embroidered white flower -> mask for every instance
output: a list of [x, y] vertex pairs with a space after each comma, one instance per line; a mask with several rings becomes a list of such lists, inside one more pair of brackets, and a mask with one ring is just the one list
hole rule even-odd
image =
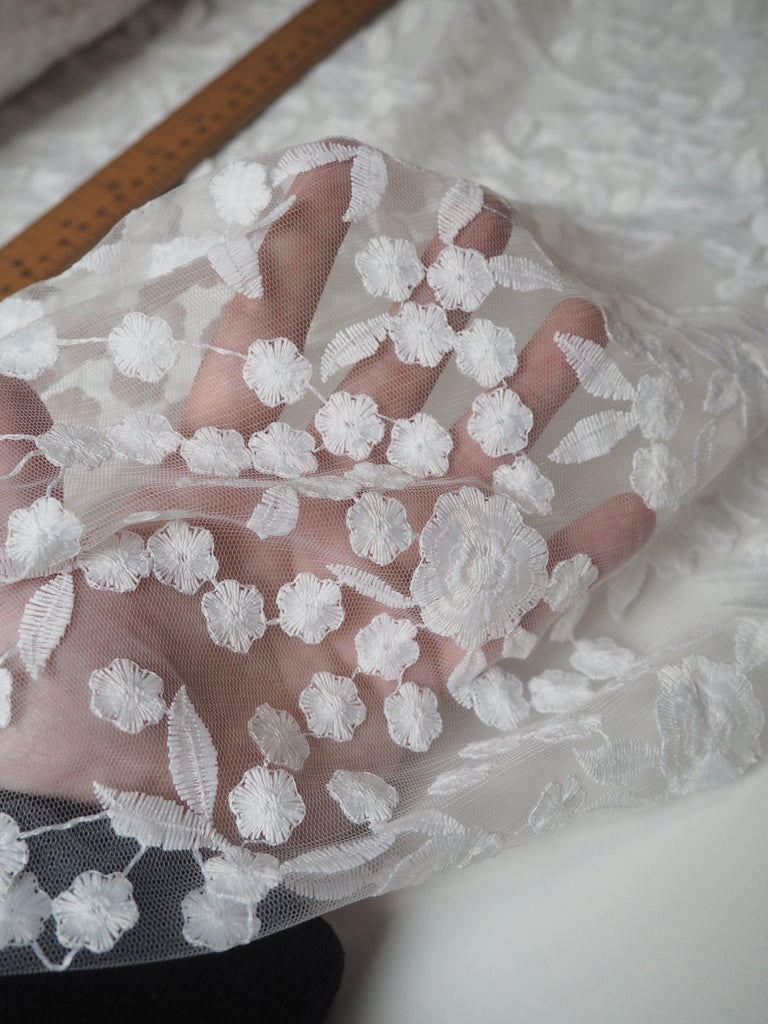
[[484, 724], [506, 731], [514, 730], [519, 723], [529, 716], [530, 710], [523, 693], [523, 684], [517, 677], [496, 666], [486, 671], [473, 682], [471, 688], [472, 707], [478, 717]]
[[16, 821], [6, 813], [0, 813], [0, 895], [6, 892], [10, 886], [14, 877], [20, 873], [26, 865], [28, 857], [28, 850], [26, 841], [20, 837], [20, 829]]
[[502, 465], [494, 471], [494, 489], [514, 499], [521, 511], [531, 514], [547, 515], [551, 510], [551, 503], [555, 493], [554, 487], [549, 479], [542, 474], [534, 462], [525, 455], [517, 455], [512, 465]]
[[478, 308], [494, 288], [494, 280], [484, 256], [477, 250], [450, 245], [443, 249], [436, 260], [428, 269], [427, 280], [434, 292], [438, 302], [446, 309], [460, 309], [470, 313]]
[[508, 635], [522, 618], [540, 599], [547, 584], [548, 549], [545, 541], [537, 532], [523, 523], [519, 511], [511, 499], [495, 494], [487, 498], [478, 489], [465, 487], [456, 492], [441, 495], [436, 501], [432, 517], [423, 529], [420, 541], [421, 560], [412, 577], [411, 594], [420, 608], [425, 625], [439, 636], [452, 636], [460, 647], [472, 651], [487, 640]]
[[163, 681], [158, 675], [125, 658], [113, 659], [109, 666], [94, 670], [89, 677], [89, 687], [91, 691], [91, 709], [96, 716], [115, 725], [121, 731], [135, 735], [147, 726], [161, 721], [167, 710], [163, 697]]
[[455, 348], [456, 362], [460, 371], [473, 379], [483, 387], [492, 387], [514, 373], [517, 367], [517, 356], [515, 350], [516, 339], [509, 329], [498, 326], [488, 319], [477, 319], [456, 337]]
[[278, 592], [276, 599], [279, 611], [279, 622], [282, 629], [290, 636], [299, 636], [305, 643], [314, 644], [319, 643], [328, 633], [338, 629], [345, 617], [341, 602], [341, 591], [337, 583], [331, 580], [321, 579], [310, 573], [299, 573], [292, 583], [283, 585]]
[[228, 579], [216, 582], [213, 590], [205, 593], [201, 600], [201, 604], [209, 635], [216, 644], [237, 653], [247, 653], [251, 647], [253, 642], [263, 636], [266, 626], [263, 597], [255, 586], [241, 584], [235, 580]]
[[108, 430], [106, 436], [114, 451], [120, 457], [140, 462], [148, 465], [159, 464], [168, 455], [175, 451], [183, 440], [182, 436], [174, 430], [165, 416], [140, 412], [129, 412], [123, 419]]
[[0, 302], [0, 339], [4, 339], [9, 334], [40, 319], [43, 314], [44, 308], [42, 302], [22, 298], [17, 295], [13, 295]]
[[131, 882], [120, 874], [104, 875], [97, 871], [86, 871], [75, 878], [70, 887], [53, 900], [52, 907], [56, 925], [57, 938], [62, 945], [69, 948], [85, 948], [94, 953], [104, 953], [110, 950], [121, 935], [137, 923], [139, 916], [138, 908], [133, 898], [133, 888]]
[[151, 570], [151, 558], [145, 547], [142, 537], [130, 531], [123, 531], [109, 539], [97, 548], [85, 552], [78, 557], [77, 565], [82, 571], [89, 586], [94, 589], [122, 593], [134, 590], [142, 579], [148, 576]]
[[[58, 355], [57, 335], [52, 325], [43, 321], [39, 321], [22, 326], [0, 338], [0, 374], [26, 380], [33, 380], [56, 362]], [[6, 299], [3, 305], [12, 300]]]
[[243, 848], [229, 847], [222, 855], [209, 858], [203, 866], [203, 874], [206, 880], [206, 889], [208, 893], [247, 904], [254, 908], [265, 895], [280, 883], [279, 861], [271, 855], [260, 853], [253, 853]]
[[217, 212], [226, 221], [244, 225], [251, 225], [269, 203], [271, 198], [271, 190], [268, 184], [264, 167], [257, 162], [238, 159], [225, 166], [211, 181], [209, 187]]
[[376, 775], [368, 772], [355, 772], [343, 770], [336, 770], [327, 784], [327, 790], [349, 820], [356, 824], [381, 825], [390, 819], [393, 811], [398, 802], [398, 795], [396, 789]]
[[360, 274], [365, 288], [373, 296], [385, 296], [394, 301], [401, 301], [408, 298], [413, 289], [424, 277], [424, 267], [413, 244], [409, 240], [379, 236], [371, 239], [365, 249], [356, 254], [355, 265]]
[[675, 665], [664, 666], [659, 673], [660, 692], [656, 705], [656, 718], [662, 738], [662, 767], [673, 793], [683, 794], [725, 782], [742, 774], [762, 753], [760, 738], [765, 722], [764, 711], [748, 678], [731, 665], [714, 662], [702, 655], [691, 655]]
[[286, 711], [276, 709], [266, 703], [259, 706], [248, 723], [248, 732], [267, 761], [294, 771], [300, 770], [309, 754], [309, 745], [295, 718]]
[[452, 349], [456, 336], [449, 324], [443, 309], [435, 304], [423, 305], [413, 302], [406, 302], [397, 315], [391, 318], [389, 331], [398, 359], [407, 364], [416, 364], [427, 367], [437, 366], [445, 355]]
[[244, 838], [264, 842], [270, 845], [278, 845], [286, 841], [294, 829], [303, 821], [306, 811], [305, 804], [298, 792], [293, 777], [282, 769], [270, 769], [263, 767], [255, 767], [246, 772], [240, 782], [229, 794], [229, 805], [236, 818], [238, 829]]
[[386, 680], [399, 679], [407, 668], [418, 660], [420, 649], [416, 640], [417, 630], [415, 624], [405, 619], [394, 619], [385, 612], [376, 617], [356, 634], [355, 642], [360, 670], [366, 674], [377, 675]]
[[673, 382], [664, 376], [646, 375], [639, 380], [632, 405], [632, 412], [644, 437], [650, 441], [668, 440], [674, 436], [683, 414], [683, 403]]
[[9, 724], [11, 717], [11, 697], [13, 681], [10, 671], [4, 667], [0, 667], [0, 728], [4, 728]]
[[279, 421], [271, 424], [264, 430], [254, 433], [247, 444], [251, 451], [253, 465], [259, 472], [284, 478], [293, 478], [313, 473], [317, 468], [317, 461], [315, 455], [315, 441], [309, 433], [292, 428], [287, 424]]
[[0, 895], [0, 950], [12, 945], [26, 945], [37, 940], [43, 929], [45, 921], [51, 915], [51, 901], [48, 895], [41, 890], [34, 874], [27, 872], [15, 877], [6, 891]]
[[275, 407], [283, 403], [295, 403], [303, 397], [312, 374], [312, 365], [306, 357], [301, 355], [293, 342], [283, 336], [269, 340], [258, 340], [250, 345], [243, 369], [243, 377], [248, 387], [254, 390], [262, 403], [270, 407]]
[[205, 426], [196, 430], [193, 436], [182, 442], [180, 452], [190, 470], [196, 474], [235, 478], [243, 471], [251, 467], [252, 461], [241, 434], [232, 429], [221, 430], [210, 426]]
[[562, 780], [550, 783], [543, 791], [536, 805], [529, 815], [529, 825], [537, 832], [548, 831], [562, 826], [575, 817], [583, 805], [586, 797], [586, 791], [583, 781], [576, 776], [571, 775]]
[[595, 583], [598, 577], [598, 570], [587, 554], [577, 554], [571, 558], [557, 563], [552, 571], [549, 585], [544, 600], [554, 612], [563, 612], [572, 607], [586, 596], [590, 587]]
[[410, 681], [400, 684], [395, 692], [384, 700], [384, 711], [390, 736], [397, 745], [416, 752], [425, 752], [441, 732], [443, 725], [442, 720], [437, 708], [437, 698], [431, 690], [418, 686]]
[[110, 453], [110, 448], [102, 439], [99, 433], [91, 427], [65, 424], [56, 424], [47, 431], [36, 438], [36, 444], [50, 462], [58, 467], [91, 469], [99, 466]]
[[366, 394], [350, 394], [341, 390], [331, 395], [324, 405], [317, 413], [314, 421], [326, 447], [332, 454], [348, 456], [356, 461], [366, 459], [374, 445], [382, 439], [384, 432], [384, 423], [378, 413], [378, 407], [375, 401]]
[[218, 952], [223, 952], [236, 946], [249, 943], [259, 935], [261, 923], [248, 904], [223, 897], [217, 893], [205, 890], [193, 890], [186, 895], [181, 903], [183, 922], [183, 935], [188, 943]]
[[654, 511], [674, 508], [678, 505], [682, 489], [685, 468], [664, 444], [656, 443], [647, 448], [639, 448], [634, 452], [630, 483], [633, 490], [640, 495], [648, 508]]
[[486, 455], [495, 458], [520, 452], [526, 446], [529, 433], [533, 425], [533, 414], [514, 391], [501, 387], [492, 392], [479, 395], [472, 403], [472, 410], [467, 426], [468, 433], [481, 447]]
[[36, 499], [29, 507], [13, 510], [8, 518], [7, 536], [5, 548], [7, 556], [24, 572], [39, 575], [46, 574], [62, 563], [78, 554], [83, 527], [79, 520], [62, 506], [57, 499], [47, 496]]
[[318, 738], [329, 738], [341, 743], [351, 739], [355, 730], [366, 719], [366, 708], [352, 679], [323, 671], [313, 675], [309, 686], [302, 691], [299, 698], [299, 706], [306, 718], [309, 730]]
[[133, 312], [126, 315], [119, 326], [113, 329], [107, 337], [107, 347], [117, 369], [126, 376], [139, 379], [147, 383], [157, 383], [176, 362], [179, 344], [174, 340], [169, 323], [158, 317], [147, 317], [144, 313]]
[[391, 429], [390, 443], [387, 450], [387, 457], [390, 463], [407, 473], [417, 477], [443, 476], [448, 470], [449, 464], [448, 456], [453, 447], [453, 442], [448, 432], [430, 415], [420, 412], [409, 419], [399, 419], [394, 422]]
[[384, 496], [374, 491], [367, 491], [348, 510], [346, 516], [352, 550], [360, 557], [369, 559], [380, 566], [387, 565], [411, 545], [414, 535], [408, 523], [406, 509], [398, 499]]
[[183, 520], [173, 520], [150, 536], [147, 541], [147, 547], [153, 559], [153, 571], [158, 580], [186, 594], [194, 594], [203, 583], [214, 578], [218, 569], [218, 562], [213, 553], [213, 537], [209, 530], [199, 527], [191, 527]]

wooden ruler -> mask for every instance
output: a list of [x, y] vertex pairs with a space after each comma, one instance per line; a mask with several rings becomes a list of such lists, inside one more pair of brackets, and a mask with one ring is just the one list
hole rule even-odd
[[187, 173], [245, 126], [322, 59], [394, 0], [315, 0], [274, 33], [7, 244], [0, 251], [0, 299], [32, 283], [61, 273], [87, 252], [127, 213], [179, 183]]

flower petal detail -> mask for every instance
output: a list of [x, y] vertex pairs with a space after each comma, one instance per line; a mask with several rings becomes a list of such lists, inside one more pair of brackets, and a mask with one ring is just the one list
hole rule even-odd
[[309, 745], [295, 718], [286, 711], [276, 709], [266, 703], [259, 706], [248, 723], [248, 732], [266, 759], [271, 763], [285, 767], [293, 771], [300, 770], [310, 751]]
[[390, 318], [389, 332], [395, 347], [395, 353], [402, 362], [408, 364], [416, 364], [426, 367], [435, 367], [452, 348], [456, 339], [456, 335], [448, 323], [444, 310], [438, 305], [423, 305], [413, 302], [406, 302], [402, 306], [398, 314]]
[[299, 699], [299, 706], [306, 718], [308, 727], [314, 736], [345, 742], [351, 739], [355, 730], [366, 718], [366, 708], [352, 679], [324, 671], [313, 674], [310, 685], [301, 692]]
[[368, 458], [372, 447], [381, 440], [384, 434], [384, 423], [378, 413], [378, 407], [375, 401], [366, 394], [352, 394], [342, 391], [333, 393], [315, 416], [315, 425], [329, 451], [335, 455], [348, 456], [356, 461]]
[[585, 597], [589, 589], [599, 577], [597, 568], [587, 554], [577, 554], [571, 558], [557, 563], [552, 571], [549, 585], [544, 599], [552, 610], [559, 613], [568, 610]]
[[367, 626], [358, 631], [355, 641], [360, 670], [366, 674], [377, 675], [384, 679], [399, 679], [407, 668], [418, 660], [420, 650], [416, 640], [417, 630], [415, 624], [405, 619], [394, 619], [385, 612], [373, 618]]
[[355, 258], [355, 265], [362, 279], [365, 289], [373, 296], [385, 296], [393, 301], [401, 301], [407, 299], [411, 292], [424, 276], [424, 267], [412, 242], [403, 239], [380, 236], [371, 239], [365, 249], [358, 253]]
[[315, 441], [309, 433], [294, 429], [284, 422], [276, 421], [264, 430], [254, 433], [250, 438], [248, 444], [255, 469], [263, 474], [287, 478], [293, 478], [314, 473], [317, 468], [317, 461], [315, 457]]
[[244, 838], [264, 842], [270, 845], [278, 845], [286, 841], [294, 830], [304, 819], [306, 812], [305, 804], [298, 792], [293, 777], [282, 769], [271, 770], [264, 767], [256, 767], [246, 772], [240, 782], [229, 794], [229, 805], [236, 818], [238, 830]]
[[117, 369], [126, 376], [139, 379], [147, 383], [157, 383], [175, 363], [178, 355], [178, 344], [173, 338], [171, 329], [166, 321], [158, 317], [147, 317], [144, 313], [133, 312], [126, 315], [119, 326], [111, 331], [107, 339], [107, 347]]
[[13, 880], [25, 867], [28, 859], [28, 849], [26, 841], [20, 837], [20, 829], [18, 823], [6, 813], [0, 813], [0, 896], [7, 892]]
[[455, 347], [456, 364], [461, 372], [474, 380], [483, 387], [493, 387], [515, 372], [518, 362], [515, 350], [516, 339], [510, 330], [504, 327], [500, 327], [489, 320], [480, 318], [473, 321], [470, 326], [456, 336]]
[[159, 676], [128, 659], [120, 658], [113, 660], [108, 666], [94, 670], [89, 677], [89, 687], [91, 691], [91, 709], [96, 716], [111, 723], [123, 732], [136, 734], [147, 726], [161, 721], [167, 710], [163, 697], [163, 681]]
[[194, 594], [203, 583], [214, 578], [218, 569], [218, 562], [213, 553], [213, 536], [206, 528], [192, 527], [182, 520], [173, 520], [148, 538], [147, 547], [153, 559], [153, 572], [157, 579], [185, 594]]
[[119, 593], [126, 593], [134, 590], [142, 579], [146, 578], [151, 571], [152, 561], [141, 536], [129, 531], [123, 531], [109, 539], [97, 548], [91, 549], [77, 557], [77, 567], [81, 569], [88, 585], [93, 589]]
[[253, 642], [263, 636], [266, 626], [263, 597], [255, 586], [241, 584], [235, 580], [223, 580], [216, 583], [213, 590], [205, 593], [201, 601], [202, 609], [210, 637], [218, 645], [234, 652], [243, 654], [249, 651]]
[[472, 403], [472, 410], [467, 426], [469, 436], [478, 443], [487, 456], [494, 458], [519, 452], [526, 447], [529, 433], [533, 425], [533, 414], [514, 391], [501, 387], [492, 392], [479, 395]]
[[195, 431], [194, 435], [182, 442], [180, 452], [190, 470], [194, 473], [225, 478], [235, 478], [243, 471], [251, 467], [252, 461], [242, 436], [233, 429], [222, 430], [209, 426], [204, 426]]
[[22, 571], [29, 575], [46, 575], [64, 562], [78, 554], [83, 527], [78, 519], [63, 507], [57, 499], [48, 496], [39, 498], [28, 507], [14, 510], [9, 516], [5, 549], [12, 562], [18, 565]]
[[449, 466], [448, 456], [453, 447], [453, 442], [448, 432], [431, 416], [421, 412], [408, 419], [399, 419], [392, 424], [390, 442], [387, 451], [387, 458], [391, 464], [411, 475], [418, 477], [440, 477], [447, 473]]
[[273, 408], [284, 403], [291, 404], [299, 401], [303, 397], [312, 374], [312, 365], [306, 357], [301, 355], [293, 342], [283, 336], [269, 340], [258, 340], [250, 344], [243, 370], [243, 377], [247, 386], [253, 390], [264, 405]]
[[346, 519], [352, 549], [358, 556], [369, 559], [380, 566], [387, 565], [411, 545], [414, 535], [407, 521], [406, 509], [399, 500], [370, 491], [365, 493], [347, 510]]
[[634, 452], [630, 482], [632, 488], [643, 500], [649, 509], [655, 511], [676, 508], [679, 503], [683, 485], [684, 471], [683, 464], [662, 444], [656, 443], [647, 448], [639, 448]]
[[110, 453], [110, 448], [102, 439], [99, 433], [91, 427], [65, 424], [55, 424], [50, 429], [36, 438], [36, 445], [53, 465], [66, 468], [75, 468], [92, 469], [100, 465]]
[[337, 769], [333, 774], [326, 787], [331, 796], [341, 808], [346, 817], [355, 824], [381, 825], [390, 819], [399, 799], [396, 789], [374, 774], [367, 772], [355, 772]]
[[268, 184], [264, 167], [259, 162], [237, 159], [228, 164], [211, 180], [210, 189], [217, 212], [227, 222], [250, 226], [269, 203], [271, 198], [271, 190]]
[[449, 245], [445, 247], [428, 269], [427, 279], [439, 303], [446, 309], [460, 309], [467, 312], [471, 312], [478, 308], [494, 288], [494, 280], [484, 256], [476, 250]]
[[341, 592], [338, 584], [331, 580], [321, 579], [309, 573], [300, 573], [292, 583], [283, 585], [278, 592], [276, 599], [279, 611], [280, 626], [290, 636], [299, 636], [305, 643], [314, 644], [319, 643], [328, 633], [338, 629], [344, 618], [344, 613], [341, 603]]
[[116, 424], [107, 431], [107, 437], [115, 453], [122, 458], [130, 459], [149, 465], [159, 464], [165, 457], [177, 449], [183, 440], [182, 436], [174, 430], [165, 416], [140, 412], [129, 412], [120, 423]]
[[523, 513], [545, 515], [551, 511], [551, 503], [556, 491], [550, 480], [542, 474], [534, 462], [526, 455], [517, 455], [512, 465], [502, 465], [494, 471], [493, 481], [495, 490], [512, 498]]
[[52, 905], [58, 941], [64, 946], [72, 949], [85, 948], [94, 953], [104, 953], [110, 950], [121, 935], [135, 925], [139, 918], [138, 908], [133, 898], [133, 888], [131, 882], [121, 874], [104, 875], [97, 871], [86, 871], [75, 878], [69, 888], [54, 899]]
[[523, 684], [517, 677], [495, 665], [476, 679], [471, 686], [471, 694], [472, 706], [477, 716], [484, 724], [506, 731], [510, 731], [516, 728], [518, 724], [529, 716], [530, 710], [523, 693]]
[[250, 906], [242, 902], [225, 898], [207, 889], [190, 891], [181, 902], [183, 924], [182, 933], [188, 943], [219, 953], [250, 942], [258, 936], [261, 925], [260, 919], [253, 914]]
[[384, 711], [390, 736], [397, 745], [416, 752], [425, 752], [441, 732], [443, 727], [442, 719], [437, 709], [437, 698], [431, 690], [418, 686], [410, 681], [401, 684], [395, 692], [384, 700]]

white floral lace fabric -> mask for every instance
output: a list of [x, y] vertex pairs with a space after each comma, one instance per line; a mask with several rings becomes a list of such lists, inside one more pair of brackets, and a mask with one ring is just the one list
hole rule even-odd
[[359, 142], [330, 139], [232, 163], [133, 213], [74, 269], [0, 305], [1, 614], [0, 699], [0, 944], [7, 971], [146, 959], [228, 948], [354, 899], [402, 886], [613, 809], [641, 806], [733, 778], [760, 757], [764, 716], [761, 669], [768, 659], [765, 621], [753, 610], [641, 657], [607, 637], [574, 641], [567, 667], [554, 654], [604, 578], [617, 617], [633, 602], [649, 563], [636, 556], [686, 523], [687, 507], [765, 425], [768, 408], [765, 337], [747, 321], [730, 319], [726, 346], [716, 314], [668, 315], [628, 291], [615, 296], [574, 278], [541, 240], [548, 211], [509, 205], [486, 187], [409, 166]]

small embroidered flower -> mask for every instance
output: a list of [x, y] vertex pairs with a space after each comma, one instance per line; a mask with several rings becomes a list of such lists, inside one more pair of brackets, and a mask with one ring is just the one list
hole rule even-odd
[[343, 391], [338, 391], [331, 395], [324, 405], [317, 413], [314, 421], [326, 447], [332, 454], [348, 456], [356, 461], [366, 459], [374, 445], [382, 439], [384, 432], [384, 423], [378, 413], [378, 407], [375, 401], [366, 394], [353, 395]]
[[404, 301], [424, 276], [424, 267], [413, 244], [409, 240], [379, 236], [371, 239], [365, 249], [356, 254], [355, 265], [361, 276], [365, 289], [373, 296], [385, 296], [393, 301]]
[[225, 166], [211, 181], [209, 187], [217, 212], [226, 221], [244, 225], [251, 225], [269, 203], [271, 198], [271, 190], [267, 182], [265, 168], [257, 162], [238, 159]]
[[473, 379], [483, 387], [493, 387], [515, 372], [518, 360], [515, 351], [516, 340], [512, 332], [486, 319], [477, 319], [457, 336], [455, 344], [456, 363], [460, 371]]
[[206, 880], [206, 891], [211, 894], [240, 902], [255, 907], [265, 895], [280, 883], [279, 861], [271, 855], [251, 852], [243, 848], [229, 847], [222, 855], [209, 858], [203, 866], [203, 873]]
[[183, 918], [183, 936], [188, 943], [217, 952], [223, 952], [236, 946], [249, 943], [259, 935], [261, 923], [248, 904], [223, 897], [206, 889], [190, 891], [181, 902], [181, 910]]
[[343, 770], [336, 770], [327, 784], [327, 791], [341, 808], [346, 817], [355, 824], [381, 825], [390, 820], [393, 811], [398, 802], [398, 794], [395, 788], [376, 775], [368, 772], [355, 772]]
[[16, 294], [3, 300], [0, 306], [0, 339], [3, 339], [17, 330], [30, 324], [40, 319], [44, 312], [43, 304], [36, 300], [23, 299]]
[[550, 783], [543, 791], [536, 805], [529, 815], [528, 824], [537, 832], [548, 831], [562, 826], [575, 817], [584, 803], [586, 791], [583, 781], [576, 776], [571, 775], [562, 780]]
[[548, 669], [528, 681], [531, 704], [535, 710], [543, 714], [555, 713], [553, 714], [567, 713], [577, 710], [593, 697], [594, 693], [587, 678], [579, 673], [552, 669]]
[[129, 412], [122, 421], [116, 424], [107, 431], [107, 438], [117, 456], [150, 465], [159, 464], [168, 455], [175, 451], [183, 440], [182, 436], [174, 430], [165, 416], [140, 412]]
[[173, 520], [150, 536], [147, 541], [147, 547], [153, 559], [153, 573], [160, 582], [172, 587], [185, 594], [194, 594], [203, 583], [214, 578], [218, 570], [218, 562], [213, 553], [213, 537], [209, 530], [199, 527], [191, 527], [183, 520]]
[[527, 445], [529, 433], [533, 425], [533, 414], [514, 391], [501, 387], [492, 392], [479, 395], [472, 403], [472, 410], [467, 426], [468, 433], [481, 447], [485, 454], [493, 458], [520, 452]]
[[302, 691], [299, 698], [299, 706], [306, 718], [309, 729], [315, 737], [332, 739], [338, 742], [344, 742], [351, 739], [355, 730], [366, 718], [366, 708], [359, 696], [358, 690], [352, 679], [323, 671], [313, 675], [309, 686]]
[[669, 440], [676, 432], [683, 413], [683, 403], [673, 382], [666, 377], [646, 375], [639, 380], [632, 406], [632, 411], [645, 438], [652, 441]]
[[243, 369], [243, 377], [248, 387], [255, 391], [261, 402], [266, 406], [275, 407], [283, 403], [295, 403], [303, 397], [312, 374], [312, 366], [308, 359], [301, 355], [293, 342], [283, 336], [269, 340], [258, 340], [250, 345]]
[[39, 498], [29, 507], [13, 510], [8, 518], [7, 536], [5, 548], [7, 556], [24, 572], [39, 575], [50, 573], [57, 566], [79, 553], [83, 527], [79, 520], [64, 508], [57, 499], [48, 496]]
[[595, 583], [598, 577], [598, 570], [587, 554], [577, 554], [571, 558], [557, 563], [552, 571], [550, 581], [544, 599], [551, 609], [556, 612], [563, 612], [572, 607], [586, 596], [590, 587]]
[[104, 875], [97, 871], [86, 871], [75, 878], [70, 887], [53, 900], [52, 906], [58, 940], [64, 946], [72, 949], [85, 948], [94, 953], [104, 953], [110, 950], [123, 933], [133, 927], [137, 923], [139, 916], [138, 908], [133, 898], [133, 887], [128, 879], [119, 874]]
[[285, 478], [294, 478], [314, 473], [317, 468], [317, 462], [314, 452], [316, 443], [309, 433], [292, 428], [287, 424], [279, 421], [273, 423], [266, 429], [253, 434], [248, 442], [253, 464], [256, 470], [267, 475]]
[[471, 684], [471, 694], [472, 706], [477, 716], [484, 724], [505, 731], [510, 731], [516, 728], [518, 724], [529, 716], [530, 710], [523, 693], [523, 684], [517, 677], [495, 666], [485, 672]]
[[42, 932], [46, 919], [51, 915], [51, 901], [49, 896], [40, 889], [35, 875], [29, 871], [15, 877], [8, 888], [0, 897], [0, 951], [12, 945], [22, 946], [36, 941]]
[[316, 644], [323, 640], [328, 633], [338, 629], [345, 617], [341, 602], [341, 589], [333, 580], [321, 579], [310, 573], [300, 573], [292, 583], [283, 585], [278, 592], [276, 599], [279, 611], [279, 621], [281, 627], [287, 635], [300, 637], [305, 643]]
[[453, 442], [448, 432], [432, 416], [419, 412], [409, 419], [398, 419], [392, 425], [390, 441], [387, 451], [387, 457], [390, 463], [409, 474], [419, 477], [439, 477], [447, 473], [449, 466], [448, 456], [453, 447]]
[[279, 710], [266, 703], [259, 706], [248, 723], [248, 732], [268, 762], [285, 767], [292, 771], [300, 770], [309, 754], [310, 750], [308, 742], [294, 717], [284, 710]]
[[119, 326], [113, 329], [107, 337], [107, 347], [117, 369], [126, 376], [139, 379], [147, 383], [157, 383], [175, 363], [178, 352], [178, 345], [173, 338], [169, 323], [158, 317], [148, 317], [142, 313], [134, 312], [126, 315]]
[[397, 315], [391, 318], [389, 333], [394, 345], [396, 354], [401, 361], [407, 364], [416, 364], [426, 367], [434, 367], [438, 365], [446, 353], [452, 349], [456, 336], [448, 323], [444, 310], [438, 305], [423, 305], [412, 302], [406, 302]]
[[286, 841], [294, 829], [303, 821], [306, 811], [305, 804], [298, 792], [293, 777], [282, 769], [271, 770], [264, 767], [255, 767], [246, 772], [240, 782], [229, 794], [229, 805], [236, 818], [238, 829], [244, 838], [264, 842], [270, 845], [278, 845]]
[[632, 488], [643, 500], [649, 509], [656, 511], [674, 508], [678, 505], [682, 489], [684, 474], [684, 466], [663, 444], [656, 443], [647, 448], [639, 448], [634, 452], [630, 483]]
[[407, 668], [418, 660], [420, 649], [416, 640], [417, 630], [415, 624], [405, 619], [394, 619], [385, 612], [373, 618], [367, 626], [358, 631], [355, 642], [360, 670], [366, 674], [375, 675], [388, 680], [399, 679]]
[[367, 558], [381, 566], [389, 564], [412, 544], [414, 535], [408, 523], [406, 509], [399, 500], [368, 490], [347, 510], [346, 519], [352, 550], [362, 558]]
[[20, 837], [20, 829], [16, 821], [6, 813], [0, 813], [0, 895], [4, 894], [10, 886], [14, 877], [18, 875], [26, 865], [28, 857], [27, 842]]
[[235, 478], [243, 471], [251, 467], [252, 461], [241, 434], [231, 429], [221, 430], [208, 425], [196, 430], [193, 436], [182, 442], [180, 452], [190, 470], [194, 473], [219, 477]]
[[91, 691], [91, 709], [96, 716], [111, 723], [125, 733], [136, 734], [147, 726], [161, 721], [167, 711], [163, 696], [163, 681], [159, 676], [128, 659], [120, 658], [113, 660], [108, 666], [94, 670], [89, 677], [89, 687]]
[[450, 245], [443, 249], [436, 260], [428, 269], [427, 280], [434, 292], [438, 302], [446, 309], [460, 309], [467, 312], [471, 312], [478, 308], [494, 288], [494, 280], [484, 256], [477, 250]]
[[523, 523], [519, 511], [511, 499], [496, 494], [486, 498], [478, 489], [466, 487], [440, 496], [436, 501], [432, 517], [423, 529], [420, 541], [421, 560], [412, 577], [411, 594], [420, 607], [425, 626], [440, 636], [451, 636], [464, 650], [474, 650], [488, 640], [508, 635], [519, 623], [521, 617], [539, 601], [547, 584], [546, 566], [548, 559], [548, 545], [537, 532]]
[[110, 453], [110, 448], [102, 439], [99, 433], [91, 427], [65, 424], [56, 424], [47, 431], [36, 438], [36, 444], [50, 462], [58, 467], [92, 469], [101, 464]]
[[4, 728], [9, 724], [11, 717], [11, 697], [13, 680], [10, 671], [4, 667], [0, 667], [0, 728]]
[[124, 531], [112, 537], [97, 548], [89, 550], [78, 557], [77, 565], [82, 571], [89, 586], [94, 589], [122, 593], [133, 591], [142, 579], [148, 576], [151, 570], [151, 558], [145, 547], [142, 537], [129, 531]]
[[213, 590], [205, 593], [201, 600], [202, 609], [210, 638], [218, 645], [237, 653], [248, 653], [253, 642], [263, 636], [266, 626], [263, 597], [255, 586], [241, 584], [237, 581], [227, 579], [216, 583]]
[[[33, 380], [56, 362], [59, 353], [56, 330], [48, 323], [41, 321], [21, 326], [0, 338], [0, 374], [25, 380]], [[3, 305], [12, 300], [6, 299]]]
[[554, 487], [549, 479], [542, 474], [534, 462], [525, 455], [517, 455], [512, 465], [503, 465], [494, 471], [494, 489], [512, 498], [523, 512], [531, 514], [546, 515], [551, 511], [551, 503], [555, 493]]
[[418, 686], [410, 681], [400, 684], [395, 692], [384, 700], [384, 711], [390, 736], [397, 745], [416, 752], [425, 752], [441, 732], [443, 725], [441, 717], [437, 709], [437, 698], [431, 690]]

